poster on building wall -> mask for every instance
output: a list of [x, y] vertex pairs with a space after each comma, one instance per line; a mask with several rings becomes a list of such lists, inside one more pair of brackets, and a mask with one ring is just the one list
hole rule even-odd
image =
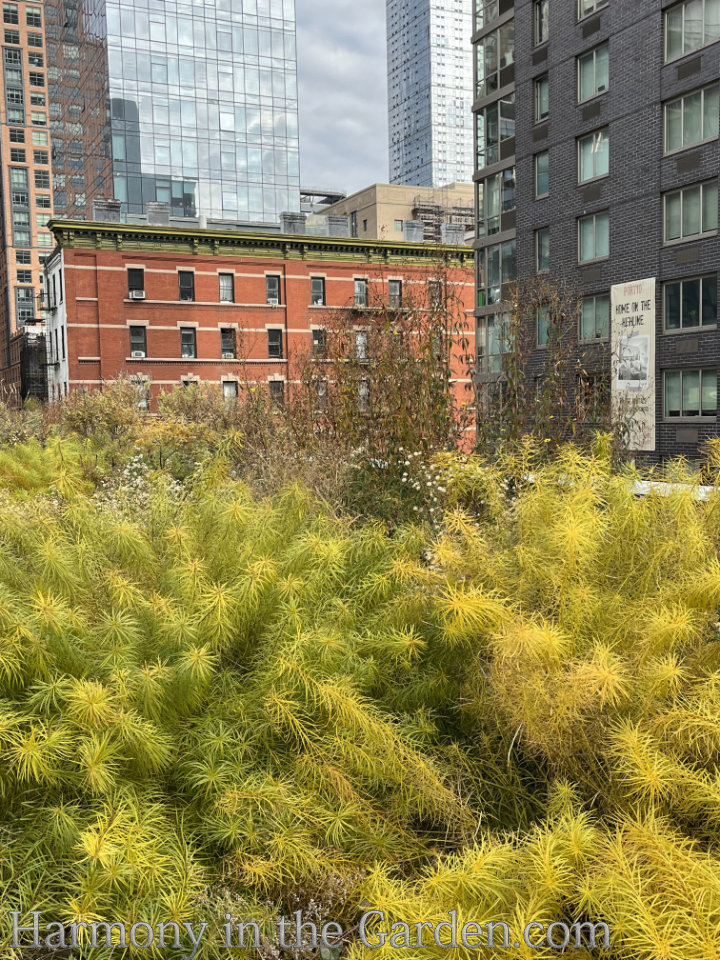
[[612, 286], [611, 291], [612, 394], [613, 413], [617, 419], [627, 424], [629, 432], [629, 446], [632, 451], [655, 451], [655, 344], [656, 330], [655, 277]]

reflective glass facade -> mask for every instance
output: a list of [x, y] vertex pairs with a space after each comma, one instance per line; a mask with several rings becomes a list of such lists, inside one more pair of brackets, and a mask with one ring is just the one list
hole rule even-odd
[[170, 202], [172, 215], [277, 222], [282, 211], [299, 209], [297, 101], [294, 0], [209, 0], [195, 4], [164, 0], [50, 0], [50, 5], [65, 8], [56, 16], [65, 59], [73, 49], [83, 113], [87, 114], [78, 143], [73, 145], [72, 99], [67, 62], [58, 74], [63, 112], [56, 134], [69, 161], [76, 153], [83, 161], [84, 186], [80, 204], [73, 189], [55, 201], [64, 200], [67, 215], [77, 215], [93, 196], [115, 196], [129, 213], [141, 213], [148, 201]]
[[453, 182], [471, 182], [473, 169], [472, 140], [472, 47], [470, 42], [472, 27], [472, 0], [387, 0], [387, 11], [390, 177], [391, 183], [438, 187]]

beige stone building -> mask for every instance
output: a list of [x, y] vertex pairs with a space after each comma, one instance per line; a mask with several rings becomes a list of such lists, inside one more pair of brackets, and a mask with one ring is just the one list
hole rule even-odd
[[442, 188], [431, 188], [408, 185], [375, 184], [323, 209], [324, 215], [344, 215], [350, 218], [350, 232], [352, 237], [390, 241], [409, 240], [464, 242], [466, 234], [474, 229], [474, 210], [473, 185], [469, 183], [454, 183]]

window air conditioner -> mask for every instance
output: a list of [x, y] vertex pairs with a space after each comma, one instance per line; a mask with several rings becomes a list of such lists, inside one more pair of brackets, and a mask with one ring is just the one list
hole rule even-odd
[[222, 359], [235, 359], [235, 357], [234, 353], [230, 352], [225, 352], [223, 353], [222, 354]]
[[136, 350], [131, 352], [131, 357], [135, 359], [144, 358], [145, 358], [146, 355], [144, 351], [140, 350]]
[[145, 299], [145, 290], [131, 290], [130, 293], [130, 299], [142, 300]]
[[277, 298], [268, 298], [267, 303], [270, 305], [274, 306], [278, 306], [279, 304], [279, 299]]
[[316, 301], [316, 305], [323, 306], [324, 306], [324, 301], [323, 299], [319, 299]]

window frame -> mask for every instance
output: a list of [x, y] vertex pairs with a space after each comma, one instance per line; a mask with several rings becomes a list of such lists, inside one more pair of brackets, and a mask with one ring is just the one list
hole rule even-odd
[[590, 11], [583, 13], [581, 8], [582, 6], [582, 0], [578, 0], [577, 5], [577, 21], [578, 23], [583, 21], [597, 12], [605, 8], [609, 5], [609, 0], [595, 0]]
[[[533, 79], [534, 107], [534, 123], [539, 124], [548, 121], [550, 112], [550, 101], [549, 74], [547, 72]], [[545, 88], [547, 96], [547, 111], [544, 116], [540, 116], [541, 110], [540, 91], [543, 84]]]
[[[535, 154], [534, 157], [534, 187], [535, 199], [541, 199], [550, 195], [550, 163], [549, 150], [546, 149]], [[547, 157], [547, 191], [544, 193], [538, 193], [538, 161], [540, 157]]]
[[[144, 357], [147, 357], [147, 330], [146, 326], [137, 324], [132, 324], [128, 326], [129, 336], [129, 355], [131, 359], [137, 359], [132, 357], [133, 352], [142, 350]], [[142, 342], [142, 346], [133, 346], [133, 338], [138, 336], [139, 332], [141, 332], [140, 338]]]
[[[178, 298], [180, 302], [195, 302], [195, 274], [193, 270], [178, 270]], [[183, 296], [183, 278], [186, 280], [186, 293], [188, 289], [191, 296]], [[188, 288], [187, 284], [187, 278], [192, 279]]]
[[[666, 8], [663, 11], [663, 65], [675, 63], [682, 59], [719, 41], [720, 36], [705, 41], [706, 21], [705, 11], [708, 0], [701, 0], [703, 8], [702, 26], [703, 38], [700, 45], [687, 50], [685, 48], [685, 9], [692, 0], [684, 0]], [[682, 26], [681, 37], [682, 53], [672, 57], [668, 56], [668, 17], [676, 10], [682, 10]]]
[[[235, 277], [233, 272], [218, 272], [218, 288], [219, 302], [224, 303], [235, 303]], [[223, 294], [223, 281], [227, 282], [229, 279], [229, 296]]]
[[403, 287], [402, 280], [395, 278], [388, 279], [388, 307], [391, 309], [401, 309], [402, 307]]
[[[608, 178], [610, 174], [610, 148], [609, 125], [604, 126], [604, 127], [578, 137], [576, 141], [577, 159], [577, 184], [581, 186]], [[594, 141], [596, 137], [603, 136], [607, 143], [607, 171], [599, 174], [596, 172], [597, 162], [597, 151], [593, 149], [593, 175], [585, 179], [581, 179], [582, 162], [581, 157], [581, 148], [582, 144], [588, 141]]]
[[[718, 194], [718, 178], [697, 183], [689, 184], [683, 187], [663, 193], [662, 198], [663, 203], [662, 214], [663, 246], [671, 246], [694, 241], [717, 234], [718, 228], [717, 220], [718, 216], [717, 208]], [[684, 193], [700, 187], [700, 232], [686, 235], [682, 235], [684, 216]], [[681, 237], [667, 239], [667, 203], [668, 197], [680, 195], [680, 219]], [[704, 200], [705, 188], [714, 185], [716, 193], [716, 201], [715, 208], [716, 224], [712, 229], [703, 230], [704, 210], [705, 205]]]
[[[718, 273], [705, 273], [662, 282], [662, 334], [671, 336], [686, 333], [690, 331], [711, 331], [717, 328], [717, 293]], [[698, 300], [701, 315], [703, 306], [703, 291], [704, 281], [712, 280], [715, 287], [715, 322], [706, 324], [701, 322], [696, 325], [690, 326], [683, 325], [683, 308], [684, 304], [683, 287], [686, 283], [696, 282], [700, 283]], [[668, 327], [668, 299], [667, 292], [669, 287], [679, 285], [679, 292], [678, 296], [680, 308], [679, 327]]]
[[[584, 52], [576, 56], [576, 105], [585, 104], [608, 93], [610, 88], [610, 83], [609, 40], [605, 40], [591, 49]], [[589, 96], [581, 98], [581, 64], [591, 56], [593, 57], [593, 88], [594, 92]], [[604, 90], [597, 90], [597, 52], [602, 49], [607, 49], [608, 53], [608, 83]]]
[[[534, 47], [538, 47], [548, 42], [550, 29], [549, 18], [550, 5], [549, 0], [533, 0], [533, 43]], [[545, 35], [541, 36], [542, 16], [543, 7], [545, 12]]]
[[[608, 341], [610, 337], [610, 315], [611, 309], [609, 293], [598, 293], [585, 296], [582, 299], [580, 311], [578, 318], [578, 343], [595, 343]], [[593, 301], [593, 324], [595, 335], [590, 338], [583, 336], [583, 312], [584, 306], [587, 301]], [[600, 299], [607, 301], [607, 332], [600, 335], [597, 334], [598, 325], [597, 320], [597, 301]]]
[[228, 359], [224, 354], [232, 353], [232, 359], [237, 359], [237, 330], [233, 327], [221, 327], [219, 331], [220, 335], [220, 342], [221, 358]]
[[[693, 367], [691, 368], [670, 368], [662, 371], [662, 421], [668, 423], [687, 422], [691, 423], [702, 422], [709, 422], [717, 420], [717, 367]], [[683, 377], [687, 374], [693, 374], [699, 372], [699, 412], [697, 416], [683, 413]], [[669, 416], [667, 409], [667, 374], [680, 374], [680, 416]], [[714, 414], [704, 414], [702, 405], [703, 387], [703, 379], [706, 374], [714, 375], [716, 383], [716, 405]]]
[[[610, 256], [610, 221], [609, 210], [605, 209], [577, 218], [577, 256], [579, 265], [585, 265], [591, 263], [603, 262], [608, 260]], [[602, 216], [606, 217], [608, 222], [608, 253], [601, 256], [596, 255], [591, 258], [585, 260], [581, 259], [581, 224], [585, 221], [593, 219], [593, 231], [594, 253], [597, 254], [597, 243], [596, 222], [597, 218]]]
[[354, 277], [354, 288], [353, 305], [357, 308], [367, 308], [369, 305], [369, 283], [367, 277]]
[[[310, 279], [311, 306], [326, 306], [326, 278], [323, 276], [311, 276]], [[314, 289], [315, 285], [319, 285], [319, 293]]]
[[266, 327], [267, 341], [267, 355], [269, 359], [280, 360], [284, 360], [283, 328], [279, 327]]
[[180, 356], [184, 359], [197, 359], [197, 331], [196, 327], [184, 326], [180, 326]]
[[[717, 140], [720, 134], [720, 120], [718, 132], [711, 136], [702, 136], [700, 140], [684, 144], [685, 118], [685, 111], [684, 102], [691, 97], [701, 93], [701, 106], [700, 110], [701, 122], [703, 129], [705, 122], [705, 95], [708, 90], [715, 88], [720, 100], [720, 81], [716, 81], [663, 102], [663, 156], [671, 156], [707, 143]], [[681, 146], [670, 149], [667, 146], [668, 120], [667, 108], [677, 103], [681, 103]]]
[[[548, 304], [537, 304], [535, 311], [535, 335], [536, 347], [539, 349], [546, 349], [550, 340], [550, 312]], [[545, 318], [547, 322], [546, 337], [542, 341], [540, 335], [540, 327], [541, 317]]]
[[[280, 306], [282, 303], [282, 293], [281, 274], [265, 274], [265, 283], [266, 305], [275, 306]], [[277, 287], [277, 296], [271, 294], [271, 286], [274, 286], [276, 281]], [[270, 302], [276, 300], [277, 303]]]
[[[550, 272], [550, 225], [539, 228], [534, 231], [535, 249], [535, 272], [538, 274], [545, 274]], [[547, 267], [540, 268], [540, 247], [541, 235], [547, 235]]]

